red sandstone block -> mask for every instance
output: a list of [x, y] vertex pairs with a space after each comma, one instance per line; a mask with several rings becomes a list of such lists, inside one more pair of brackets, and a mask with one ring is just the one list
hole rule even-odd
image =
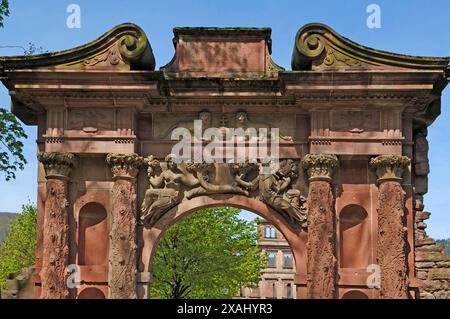
[[450, 269], [446, 268], [442, 269], [431, 269], [429, 272], [429, 279], [436, 280], [450, 280]]
[[437, 252], [423, 251], [417, 251], [416, 254], [416, 261], [446, 261], [449, 259], [448, 258], [445, 254]]

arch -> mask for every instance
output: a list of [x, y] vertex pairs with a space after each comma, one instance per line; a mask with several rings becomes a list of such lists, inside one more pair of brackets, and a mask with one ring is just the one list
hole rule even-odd
[[367, 211], [362, 206], [355, 204], [349, 204], [340, 211], [339, 218], [340, 259], [340, 268], [361, 268], [366, 267], [370, 262], [370, 226]]
[[369, 299], [369, 297], [363, 292], [359, 290], [351, 290], [345, 293], [344, 294], [341, 299]]
[[213, 195], [211, 196], [201, 196], [182, 202], [168, 212], [151, 228], [140, 227], [139, 231], [140, 235], [140, 263], [138, 266], [138, 271], [148, 273], [150, 273], [155, 250], [164, 232], [181, 219], [195, 212], [205, 208], [225, 206], [238, 208], [247, 210], [256, 214], [264, 218], [273, 224], [285, 237], [291, 248], [296, 268], [297, 274], [301, 273], [306, 276], [306, 248], [307, 234], [303, 231], [296, 233], [289, 227], [283, 217], [277, 212], [259, 200], [239, 195]]
[[77, 299], [106, 299], [105, 294], [99, 289], [94, 287], [90, 287], [82, 290], [78, 295]]
[[78, 241], [78, 265], [103, 265], [107, 264], [108, 252], [108, 235], [107, 214], [106, 210], [102, 204], [95, 202], [90, 202], [81, 207], [79, 214]]

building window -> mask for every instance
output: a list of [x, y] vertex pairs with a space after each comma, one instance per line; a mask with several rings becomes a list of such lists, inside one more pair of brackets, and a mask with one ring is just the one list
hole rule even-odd
[[274, 227], [270, 226], [266, 226], [265, 231], [265, 237], [268, 238], [276, 238], [276, 229]]
[[292, 287], [291, 283], [288, 283], [286, 287], [286, 297], [287, 299], [291, 299], [293, 298], [292, 293]]
[[274, 252], [268, 252], [268, 266], [266, 267], [271, 268], [276, 268], [276, 253]]
[[283, 255], [283, 268], [287, 268], [291, 269], [293, 266], [292, 253], [290, 252], [284, 252]]

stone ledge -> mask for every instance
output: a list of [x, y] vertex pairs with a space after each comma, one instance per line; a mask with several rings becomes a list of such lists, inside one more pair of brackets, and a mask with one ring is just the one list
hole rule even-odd
[[428, 245], [432, 245], [436, 244], [434, 240], [431, 238], [426, 238], [422, 239], [416, 239], [415, 244], [416, 247], [420, 247]]
[[450, 268], [445, 268], [443, 269], [430, 269], [429, 271], [428, 278], [432, 280], [450, 280]]
[[449, 258], [446, 254], [438, 252], [428, 251], [418, 251], [417, 250], [415, 259], [417, 263], [418, 262], [425, 261], [423, 262], [430, 261], [447, 261], [450, 259]]
[[417, 252], [421, 251], [426, 252], [437, 252], [441, 253], [443, 252], [445, 248], [443, 244], [439, 244], [435, 243], [436, 244], [426, 245], [422, 246], [416, 249]]

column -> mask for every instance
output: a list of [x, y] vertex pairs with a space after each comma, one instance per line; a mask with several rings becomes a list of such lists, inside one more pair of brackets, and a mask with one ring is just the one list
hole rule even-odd
[[334, 169], [338, 166], [338, 159], [335, 155], [319, 154], [307, 154], [302, 161], [302, 166], [307, 171], [309, 178], [308, 211], [308, 230], [307, 253], [307, 298], [314, 299], [327, 299], [336, 298], [336, 290], [338, 270], [336, 244], [336, 228], [335, 205], [335, 199], [332, 186], [332, 178]]
[[38, 159], [44, 166], [46, 178], [46, 193], [44, 213], [43, 246], [42, 268], [40, 274], [42, 284], [41, 293], [41, 299], [64, 299], [69, 297], [69, 290], [66, 282], [68, 274], [66, 269], [68, 265], [69, 255], [69, 243], [68, 238], [69, 234], [68, 215], [68, 210], [69, 202], [67, 198], [68, 194], [68, 183], [71, 170], [76, 165], [76, 155], [69, 153], [38, 153]]
[[109, 269], [109, 299], [136, 299], [136, 276], [137, 266], [136, 251], [137, 247], [136, 240], [136, 200], [135, 179], [143, 162], [142, 158], [135, 154], [108, 154], [106, 160], [110, 167], [113, 175], [114, 184], [112, 190], [112, 210], [110, 218]]
[[375, 170], [378, 178], [378, 227], [377, 250], [377, 258], [381, 271], [381, 284], [380, 297], [384, 299], [406, 299], [408, 295], [407, 288], [407, 259], [406, 250], [407, 238], [405, 214], [405, 193], [401, 185], [402, 177], [404, 170], [410, 164], [410, 160], [407, 156], [383, 155], [372, 159], [370, 162], [371, 167]]

